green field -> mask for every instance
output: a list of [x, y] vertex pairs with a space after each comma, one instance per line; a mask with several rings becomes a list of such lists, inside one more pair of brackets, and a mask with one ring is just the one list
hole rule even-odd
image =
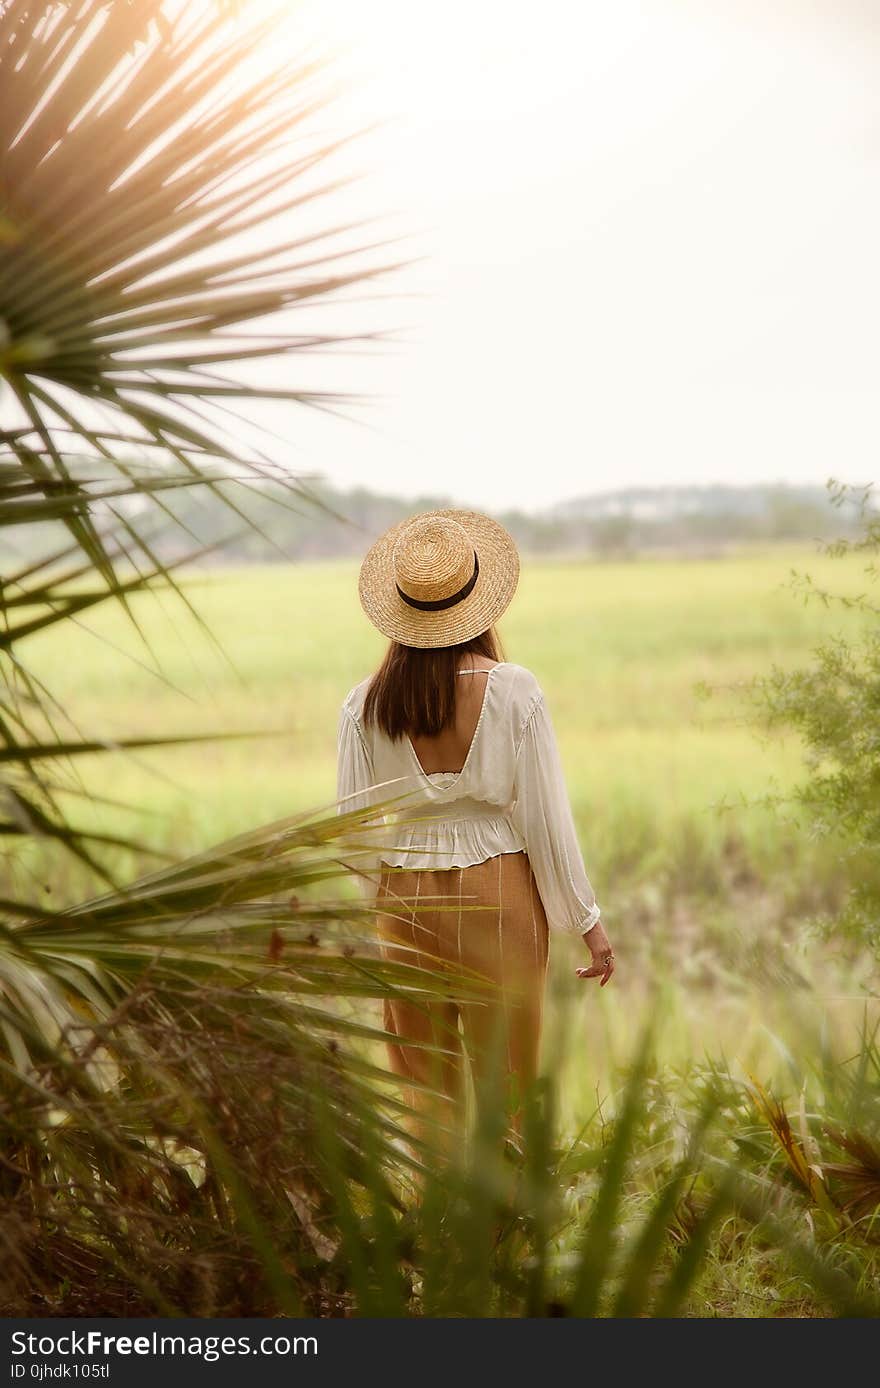
[[[802, 553], [772, 552], [720, 560], [607, 563], [528, 562], [502, 633], [508, 659], [532, 667], [545, 689], [557, 727], [586, 859], [611, 916], [637, 887], [648, 911], [724, 885], [728, 872], [740, 886], [772, 875], [788, 832], [776, 817], [754, 808], [722, 811], [721, 805], [764, 793], [772, 776], [788, 784], [800, 765], [797, 746], [762, 745], [749, 725], [740, 687], [773, 665], [804, 662], [820, 636], [854, 624], [838, 609], [800, 602], [786, 585], [791, 569], [808, 567], [817, 585], [851, 592], [859, 588], [860, 564]], [[173, 595], [136, 598], [132, 608], [141, 633], [110, 607], [28, 642], [23, 656], [82, 733], [113, 737], [202, 733], [233, 728], [276, 733], [269, 739], [97, 758], [82, 765], [89, 784], [147, 810], [130, 816], [131, 826], [180, 853], [267, 820], [324, 804], [333, 797], [336, 714], [345, 692], [375, 666], [383, 644], [359, 610], [354, 565], [338, 563], [211, 572], [190, 578], [185, 590], [222, 649], [221, 653]], [[805, 859], [796, 838], [790, 842], [795, 875]], [[697, 696], [700, 681], [720, 691], [707, 703]], [[104, 823], [123, 823], [115, 809]]]
[[[837, 606], [799, 600], [789, 584], [792, 570], [808, 570], [817, 587], [852, 593], [863, 589], [862, 563], [778, 550], [713, 560], [525, 563], [520, 590], [501, 630], [507, 657], [533, 669], [544, 687], [556, 724], [585, 856], [618, 957], [618, 975], [609, 989], [587, 988], [572, 976], [581, 946], [561, 938], [553, 951], [545, 1043], [545, 1065], [560, 1078], [562, 1129], [572, 1135], [613, 1109], [613, 1095], [643, 1021], [658, 1017], [656, 1114], [646, 1116], [646, 1131], [674, 1131], [678, 1086], [710, 1056], [796, 1100], [804, 1082], [799, 1065], [827, 1045], [839, 1056], [851, 1054], [867, 1012], [867, 964], [856, 955], [810, 939], [804, 924], [838, 902], [845, 885], [835, 845], [816, 845], [783, 809], [759, 803], [773, 785], [790, 788], [802, 767], [799, 746], [760, 740], [749, 717], [746, 685], [773, 666], [805, 664], [818, 640], [835, 631], [856, 631], [859, 618]], [[348, 689], [374, 667], [383, 646], [356, 603], [356, 565], [335, 563], [203, 572], [189, 576], [187, 592], [219, 648], [172, 594], [135, 600], [137, 631], [114, 605], [28, 641], [20, 652], [83, 736], [123, 737], [256, 730], [274, 736], [82, 759], [77, 767], [85, 785], [114, 801], [102, 807], [78, 796], [69, 802], [77, 821], [139, 838], [180, 856], [234, 833], [333, 801], [336, 713]], [[763, 1252], [757, 1248], [730, 1267], [720, 1255], [706, 1272], [706, 1306], [721, 1314], [766, 1314], [760, 1282]], [[91, 885], [69, 866], [61, 873], [51, 868], [56, 898], [82, 893]], [[116, 863], [120, 875], [132, 875], [149, 862], [128, 854]], [[633, 1200], [653, 1188], [650, 1150]], [[716, 689], [708, 702], [697, 693], [701, 682]], [[37, 883], [46, 866], [31, 859]]]
[[[775, 780], [786, 787], [800, 770], [799, 747], [760, 741], [749, 719], [743, 686], [774, 664], [804, 663], [819, 638], [858, 621], [836, 607], [799, 600], [790, 587], [791, 571], [808, 569], [817, 587], [853, 592], [860, 588], [861, 563], [800, 552], [772, 551], [724, 559], [621, 562], [526, 562], [519, 591], [501, 630], [508, 658], [533, 668], [546, 691], [558, 732], [587, 865], [620, 951], [641, 956], [687, 946], [686, 969], [739, 952], [834, 900], [841, 884], [834, 849], [820, 850], [779, 811], [755, 804]], [[216, 571], [190, 576], [185, 589], [222, 652], [172, 594], [136, 599], [133, 610], [140, 632], [112, 606], [30, 641], [24, 656], [82, 733], [111, 737], [200, 733], [231, 729], [273, 731], [274, 737], [86, 759], [79, 767], [88, 786], [138, 809], [76, 807], [77, 816], [182, 854], [266, 821], [326, 804], [333, 798], [336, 716], [345, 692], [377, 663], [383, 642], [359, 611], [355, 565], [336, 563]], [[700, 681], [717, 688], [708, 703], [697, 694]]]

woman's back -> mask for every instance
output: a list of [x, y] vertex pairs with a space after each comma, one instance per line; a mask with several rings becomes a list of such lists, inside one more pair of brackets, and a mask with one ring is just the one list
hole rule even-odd
[[498, 662], [485, 661], [459, 670], [454, 722], [435, 737], [414, 736], [410, 739], [419, 763], [426, 774], [459, 774], [466, 762], [481, 717], [488, 681], [488, 673]]
[[462, 675], [455, 684], [465, 687], [456, 701], [456, 719], [437, 736], [421, 737], [406, 735], [393, 739], [364, 717], [364, 705], [370, 680], [365, 680], [351, 691], [343, 707], [343, 727], [347, 717], [365, 753], [373, 785], [385, 787], [385, 798], [405, 797], [400, 812], [406, 819], [426, 806], [442, 806], [450, 822], [462, 816], [470, 820], [483, 814], [492, 818], [507, 812], [514, 798], [517, 755], [528, 720], [543, 695], [535, 678], [525, 667], [499, 661], [471, 676]]
[[540, 684], [528, 669], [510, 662], [487, 663], [479, 673], [460, 677], [457, 684], [474, 688], [457, 696], [455, 723], [435, 737], [413, 739], [406, 735], [392, 739], [362, 716], [370, 679], [355, 687], [344, 703], [340, 719], [339, 794], [345, 809], [383, 804], [388, 816], [375, 835], [378, 860], [390, 866], [420, 870], [468, 867], [505, 853], [528, 852], [550, 921], [564, 929], [581, 931], [598, 917], [598, 907], [583, 866], [552, 726]]

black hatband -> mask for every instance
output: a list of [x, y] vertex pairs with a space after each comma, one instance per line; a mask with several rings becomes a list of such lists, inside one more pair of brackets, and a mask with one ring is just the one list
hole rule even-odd
[[421, 611], [440, 611], [453, 607], [465, 599], [473, 590], [479, 574], [479, 564], [477, 554], [474, 550], [474, 566], [472, 575], [464, 586], [451, 596], [442, 599], [431, 601], [426, 601], [415, 599], [406, 593], [396, 584], [397, 591], [402, 600], [410, 606]]

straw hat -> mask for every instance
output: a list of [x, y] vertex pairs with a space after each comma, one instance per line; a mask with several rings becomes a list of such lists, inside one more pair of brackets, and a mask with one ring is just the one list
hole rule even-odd
[[359, 582], [360, 601], [368, 617], [384, 635], [402, 644], [424, 649], [460, 644], [482, 633], [500, 618], [514, 596], [519, 574], [519, 560], [514, 540], [502, 526], [485, 515], [472, 511], [448, 509], [425, 512], [391, 527], [371, 548], [362, 563]]

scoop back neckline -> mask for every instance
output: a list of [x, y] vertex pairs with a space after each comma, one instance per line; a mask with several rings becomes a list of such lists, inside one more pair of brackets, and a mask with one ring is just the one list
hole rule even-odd
[[444, 771], [428, 772], [422, 767], [410, 737], [406, 736], [407, 745], [412, 759], [420, 774], [428, 781], [435, 777], [441, 777], [448, 780], [460, 778], [468, 768], [483, 722], [489, 695], [489, 677], [502, 666], [506, 666], [510, 662], [498, 662], [486, 670], [478, 669], [471, 671], [457, 671], [456, 674], [473, 673], [479, 673], [487, 675], [487, 680], [476, 726], [473, 733], [463, 765], [458, 771]]

